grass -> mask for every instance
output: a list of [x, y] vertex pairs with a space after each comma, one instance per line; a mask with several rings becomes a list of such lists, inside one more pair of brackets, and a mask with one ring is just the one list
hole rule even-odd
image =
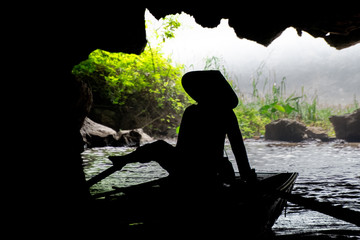
[[330, 137], [334, 137], [335, 133], [329, 117], [333, 115], [341, 115], [346, 113], [350, 113], [359, 108], [359, 104], [355, 94], [353, 104], [345, 106], [340, 105], [334, 106], [328, 106], [319, 104], [319, 100], [316, 93], [310, 96], [306, 92], [306, 90], [303, 86], [298, 94], [296, 90], [290, 94], [286, 94], [286, 79], [284, 76], [278, 84], [276, 77], [266, 76], [265, 78], [260, 68], [252, 80], [252, 93], [251, 97], [246, 97], [242, 94], [238, 92], [240, 103], [234, 111], [238, 119], [240, 127], [245, 138], [251, 138], [257, 136], [264, 135], [265, 131], [265, 125], [279, 118], [288, 118], [297, 120], [302, 122], [309, 126], [314, 126], [323, 128]]
[[205, 63], [204, 70], [220, 70], [237, 94], [239, 99], [239, 104], [234, 110], [236, 115], [244, 138], [251, 138], [265, 134], [265, 125], [280, 118], [288, 118], [300, 121], [309, 126], [320, 127], [324, 129], [330, 137], [335, 137], [335, 133], [329, 117], [333, 115], [341, 115], [352, 112], [360, 107], [355, 94], [353, 103], [345, 106], [339, 105], [334, 105], [330, 106], [320, 104], [318, 96], [316, 92], [310, 95], [304, 87], [288, 94], [287, 89], [286, 77], [282, 77], [279, 82], [276, 78], [276, 74], [264, 74], [265, 62], [262, 62], [256, 71], [251, 82], [252, 89], [251, 96], [246, 96], [242, 93], [238, 91], [235, 82], [231, 80], [231, 74], [227, 71], [221, 58], [213, 56], [204, 59]]

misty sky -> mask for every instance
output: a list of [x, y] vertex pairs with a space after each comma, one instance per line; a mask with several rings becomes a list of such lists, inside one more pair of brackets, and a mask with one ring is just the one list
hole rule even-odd
[[[174, 39], [166, 40], [163, 50], [165, 54], [170, 55], [174, 62], [185, 64], [187, 71], [204, 69], [205, 61], [207, 57], [215, 56], [221, 59], [221, 64], [225, 66], [232, 80], [236, 81], [238, 87], [243, 94], [248, 95], [252, 92], [251, 84], [253, 76], [257, 75], [257, 70], [262, 65], [262, 76], [257, 86], [261, 91], [266, 77], [272, 83], [275, 78], [278, 84], [286, 76], [286, 86], [288, 95], [294, 91], [300, 94], [302, 85], [310, 98], [316, 92], [319, 97], [320, 104], [347, 104], [352, 103], [355, 95], [360, 102], [360, 44], [339, 51], [331, 47], [322, 39], [317, 39], [304, 32], [300, 38], [295, 29], [289, 28], [283, 32], [281, 36], [266, 47], [249, 40], [237, 38], [232, 28], [228, 26], [228, 20], [223, 19], [218, 27], [213, 29], [203, 28], [195, 23], [194, 19], [189, 15], [181, 14], [179, 20], [182, 24], [181, 28], [176, 30]], [[153, 25], [160, 24], [157, 20], [147, 13], [146, 17]]]

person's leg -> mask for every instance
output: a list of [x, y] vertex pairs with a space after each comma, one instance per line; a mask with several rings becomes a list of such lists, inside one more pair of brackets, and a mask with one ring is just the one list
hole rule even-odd
[[122, 156], [112, 156], [108, 158], [113, 162], [114, 166], [122, 166], [126, 163], [139, 162], [143, 163], [153, 161], [155, 161], [159, 163], [161, 167], [162, 167], [170, 173], [172, 170], [173, 166], [171, 157], [172, 158], [176, 157], [175, 151], [175, 147], [166, 142], [161, 140], [155, 142], [143, 145], [144, 146], [139, 147], [133, 152], [129, 154]]

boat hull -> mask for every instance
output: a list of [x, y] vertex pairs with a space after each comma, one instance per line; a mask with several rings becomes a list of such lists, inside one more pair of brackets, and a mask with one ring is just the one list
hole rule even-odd
[[175, 187], [167, 181], [154, 181], [153, 183], [115, 190], [104, 199], [98, 201], [109, 206], [118, 223], [118, 227], [123, 231], [146, 234], [163, 232], [176, 232], [184, 234], [207, 234], [208, 236], [228, 234], [231, 236], [235, 234], [255, 236], [260, 236], [268, 232], [281, 214], [287, 202], [277, 192], [291, 192], [298, 174], [294, 173], [257, 173], [259, 181], [255, 184], [246, 184], [238, 176], [234, 186], [230, 188], [225, 187], [216, 191], [203, 190], [199, 187], [183, 188]]

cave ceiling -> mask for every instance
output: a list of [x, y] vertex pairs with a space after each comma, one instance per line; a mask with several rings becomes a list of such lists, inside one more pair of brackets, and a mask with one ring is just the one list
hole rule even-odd
[[255, 41], [260, 44], [267, 46], [283, 32], [287, 27], [294, 27], [300, 36], [303, 30], [315, 37], [319, 37], [324, 38], [329, 45], [338, 49], [347, 48], [360, 42], [360, 11], [358, 7], [349, 5], [343, 7], [336, 4], [324, 7], [323, 5], [315, 6], [304, 4], [296, 4], [288, 5], [284, 4], [274, 5], [272, 2], [267, 4], [255, 2], [256, 3], [237, 6], [227, 5], [210, 7], [193, 7], [189, 8], [183, 7], [164, 8], [148, 7], [149, 11], [158, 19], [170, 14], [185, 12], [193, 16], [198, 24], [204, 27], [212, 28], [217, 26], [220, 22], [222, 18], [229, 19], [229, 25], [233, 27], [238, 37]]
[[[146, 8], [158, 19], [170, 14], [174, 14], [184, 12], [193, 16], [198, 24], [204, 27], [213, 28], [217, 26], [222, 19], [228, 19], [230, 27], [232, 27], [239, 38], [243, 38], [254, 41], [262, 45], [267, 46], [285, 30], [289, 27], [294, 27], [300, 36], [304, 31], [315, 37], [323, 38], [331, 46], [337, 49], [343, 49], [354, 45], [360, 42], [360, 9], [355, 6], [342, 7], [337, 4], [326, 6], [316, 7], [304, 4], [279, 4], [254, 2], [239, 6], [239, 2], [217, 5], [210, 5], [206, 7], [188, 7], [177, 5], [177, 7], [155, 7], [140, 5], [124, 6], [120, 4], [112, 6], [105, 4], [86, 5], [79, 8], [71, 8], [64, 6], [59, 10], [48, 15], [36, 14], [38, 21], [32, 22], [27, 29], [34, 35], [33, 26], [40, 27], [36, 41], [33, 42], [39, 45], [37, 49], [43, 48], [46, 54], [48, 48], [57, 49], [58, 59], [67, 64], [68, 69], [88, 57], [88, 53], [96, 49], [101, 49], [113, 52], [120, 52], [140, 54], [146, 46], [145, 15]], [[42, 39], [55, 39], [47, 42], [50, 46], [44, 47]]]

